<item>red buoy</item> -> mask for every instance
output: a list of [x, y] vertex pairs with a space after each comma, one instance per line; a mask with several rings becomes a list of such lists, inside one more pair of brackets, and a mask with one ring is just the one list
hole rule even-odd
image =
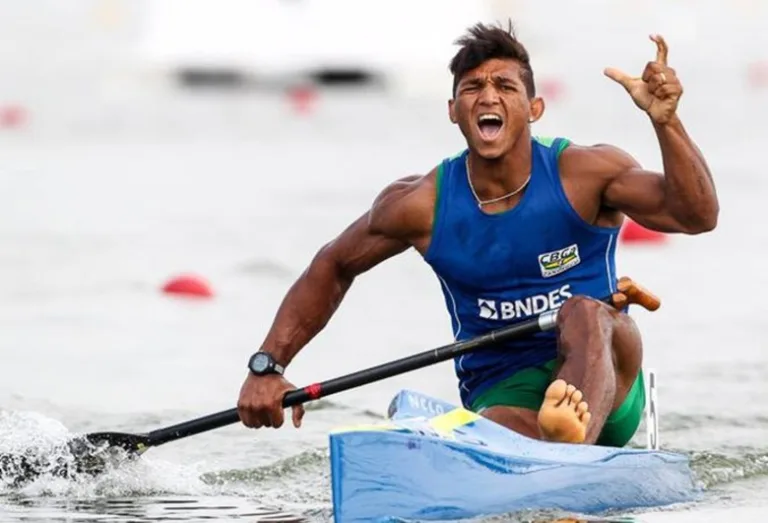
[[624, 243], [660, 243], [666, 241], [666, 235], [660, 232], [648, 229], [628, 218], [627, 218], [621, 229], [619, 236], [619, 240]]
[[18, 105], [9, 105], [5, 106], [0, 106], [0, 128], [17, 128], [24, 124], [26, 115], [24, 109]]
[[542, 97], [547, 101], [555, 102], [559, 100], [563, 97], [565, 90], [565, 86], [563, 82], [557, 79], [551, 78], [546, 78], [537, 82], [537, 89], [541, 94]]
[[211, 287], [207, 281], [200, 277], [195, 275], [180, 275], [169, 280], [162, 286], [162, 291], [167, 294], [173, 294], [191, 297], [208, 298], [213, 297], [213, 292]]
[[312, 112], [316, 105], [318, 97], [317, 91], [313, 86], [307, 85], [302, 85], [300, 86], [296, 86], [288, 90], [287, 96], [293, 110], [298, 113], [306, 115]]

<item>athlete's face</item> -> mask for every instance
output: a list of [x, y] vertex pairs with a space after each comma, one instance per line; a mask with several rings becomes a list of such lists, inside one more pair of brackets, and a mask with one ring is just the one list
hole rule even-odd
[[507, 59], [491, 59], [465, 74], [457, 85], [455, 98], [449, 101], [449, 114], [452, 122], [458, 124], [470, 147], [483, 157], [489, 159], [499, 158], [512, 149], [517, 140], [530, 123], [541, 117], [544, 109], [543, 99], [535, 97], [531, 99], [522, 80], [523, 71], [518, 61]]

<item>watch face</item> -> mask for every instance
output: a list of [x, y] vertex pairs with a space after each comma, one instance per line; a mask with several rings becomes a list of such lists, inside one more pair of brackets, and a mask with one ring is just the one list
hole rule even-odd
[[269, 359], [267, 355], [262, 353], [258, 353], [251, 359], [251, 370], [256, 373], [263, 372], [268, 368], [269, 364]]

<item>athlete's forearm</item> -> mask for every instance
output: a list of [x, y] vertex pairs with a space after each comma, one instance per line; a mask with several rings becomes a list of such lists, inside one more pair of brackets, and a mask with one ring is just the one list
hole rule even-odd
[[319, 254], [288, 291], [279, 308], [272, 326], [263, 343], [261, 349], [273, 355], [278, 362], [287, 365], [302, 348], [323, 329], [335, 312], [353, 281], [353, 277], [345, 275], [331, 259]]
[[666, 124], [654, 124], [661, 150], [665, 176], [665, 204], [669, 213], [692, 232], [702, 232], [710, 230], [716, 226], [719, 209], [719, 205], [713, 179], [706, 161], [701, 152], [687, 134], [680, 119], [675, 117]]

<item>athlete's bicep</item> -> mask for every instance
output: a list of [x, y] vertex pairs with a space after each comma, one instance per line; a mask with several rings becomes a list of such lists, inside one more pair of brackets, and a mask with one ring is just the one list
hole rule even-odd
[[602, 195], [602, 203], [606, 207], [620, 211], [642, 225], [659, 231], [672, 232], [679, 230], [680, 224], [670, 213], [666, 205], [666, 182], [663, 174], [642, 169], [637, 161], [625, 152], [613, 147], [607, 147], [602, 150], [602, 160], [606, 163], [607, 182]]
[[662, 175], [635, 168], [624, 169], [609, 181], [603, 193], [603, 202], [605, 206], [627, 213], [654, 213], [662, 210], [664, 202], [664, 180]]
[[380, 233], [372, 231], [369, 225], [370, 211], [368, 211], [351, 224], [336, 238], [324, 246], [317, 255], [318, 260], [328, 263], [332, 263], [336, 271], [345, 278], [352, 279], [391, 257], [403, 252], [410, 247], [407, 243]]
[[423, 200], [416, 191], [425, 187], [419, 184], [424, 180], [424, 176], [414, 175], [399, 179], [382, 190], [375, 200], [370, 210], [363, 214], [334, 240], [323, 247], [318, 256], [334, 264], [335, 269], [344, 277], [351, 279], [395, 255], [403, 252], [413, 245], [414, 241], [425, 226], [421, 210], [425, 206]]

